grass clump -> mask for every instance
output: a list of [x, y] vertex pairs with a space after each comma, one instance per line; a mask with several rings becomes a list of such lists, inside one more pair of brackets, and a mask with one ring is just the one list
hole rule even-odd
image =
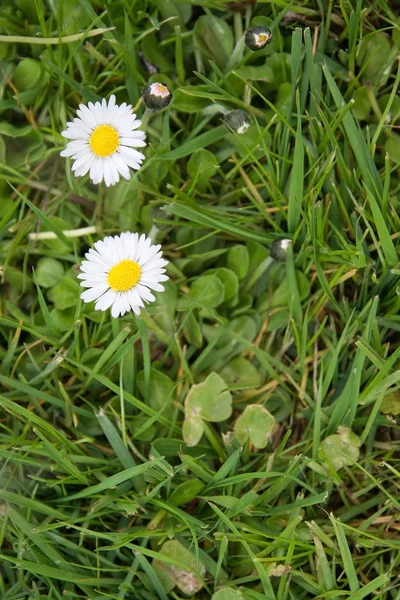
[[[142, 599], [283, 600], [354, 598], [399, 599], [399, 305], [399, 57], [400, 33], [394, 2], [319, 2], [135, 1], [13, 0], [0, 8], [0, 246], [1, 277], [0, 328], [0, 507], [0, 597], [4, 600]], [[117, 320], [81, 300], [77, 271], [85, 253], [98, 239], [126, 231], [147, 233], [169, 260], [165, 289], [138, 316], [130, 312]], [[148, 139], [142, 168], [114, 186], [93, 185], [88, 177], [74, 178], [68, 161], [58, 155], [66, 145], [61, 133], [79, 105], [111, 96], [133, 105]], [[174, 96], [160, 111], [145, 108], [141, 99], [143, 88], [160, 81]], [[252, 52], [243, 42], [249, 27], [272, 32], [271, 42]]]

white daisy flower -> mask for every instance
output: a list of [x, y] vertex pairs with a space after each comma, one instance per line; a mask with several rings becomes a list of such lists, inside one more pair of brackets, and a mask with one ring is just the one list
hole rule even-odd
[[90, 178], [95, 185], [104, 180], [107, 186], [116, 184], [119, 180], [121, 174], [125, 179], [130, 180], [129, 166], [138, 171], [144, 159], [144, 155], [133, 148], [146, 146], [144, 131], [136, 131], [141, 122], [132, 111], [132, 106], [124, 103], [119, 106], [115, 105], [115, 96], [111, 95], [108, 104], [105, 99], [94, 104], [89, 102], [88, 106], [80, 104], [77, 113], [78, 117], [67, 123], [67, 129], [61, 133], [64, 137], [72, 140], [60, 154], [64, 157], [71, 156], [75, 161], [72, 167], [74, 173], [78, 178], [89, 173]]
[[125, 232], [118, 236], [109, 236], [94, 244], [94, 249], [90, 249], [85, 255], [87, 260], [83, 261], [80, 267], [81, 272], [77, 277], [82, 280], [79, 285], [87, 289], [79, 296], [86, 302], [96, 301], [95, 309], [104, 311], [111, 307], [111, 313], [114, 318], [132, 310], [138, 315], [146, 302], [152, 302], [156, 299], [150, 290], [163, 291], [164, 287], [160, 282], [166, 281], [165, 266], [169, 263], [162, 258], [161, 245], [151, 245], [151, 239], [143, 234]]

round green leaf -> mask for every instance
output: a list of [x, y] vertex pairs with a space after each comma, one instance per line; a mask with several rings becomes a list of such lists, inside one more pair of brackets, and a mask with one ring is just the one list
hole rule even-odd
[[400, 393], [396, 391], [386, 395], [381, 404], [380, 409], [383, 414], [391, 414], [395, 416], [400, 414]]
[[241, 416], [237, 419], [234, 429], [235, 436], [242, 445], [249, 439], [255, 447], [260, 449], [265, 447], [267, 445], [269, 436], [275, 423], [274, 417], [261, 405], [248, 405], [245, 409]]
[[72, 328], [74, 324], [75, 318], [75, 307], [64, 310], [58, 310], [57, 308], [53, 308], [50, 312], [51, 319], [53, 324], [56, 328], [62, 332]]
[[35, 278], [37, 283], [42, 287], [46, 288], [50, 288], [56, 285], [60, 281], [64, 274], [64, 268], [63, 264], [59, 261], [53, 258], [49, 257], [43, 257], [38, 261], [37, 266], [35, 272]]
[[78, 283], [69, 278], [64, 276], [56, 286], [49, 290], [48, 295], [50, 300], [59, 311], [76, 305], [80, 294], [82, 290]]
[[216, 173], [218, 166], [218, 162], [214, 154], [205, 149], [199, 149], [192, 154], [187, 165], [188, 174], [193, 178], [197, 177], [201, 180], [205, 182]]
[[336, 471], [342, 468], [346, 465], [351, 465], [358, 459], [359, 455], [360, 440], [358, 436], [348, 427], [340, 426], [337, 434], [331, 435], [324, 439], [319, 448], [319, 454], [321, 458], [325, 460], [333, 466]]
[[243, 357], [235, 357], [228, 365], [224, 366], [220, 372], [220, 374], [229, 386], [231, 390], [249, 389], [261, 386], [261, 378], [259, 370], [247, 359]]
[[[400, 98], [396, 95], [392, 100], [388, 116], [390, 119], [390, 123], [393, 124], [397, 122], [400, 118]], [[384, 112], [387, 106], [391, 96], [391, 94], [387, 93], [380, 97], [378, 101], [378, 105], [381, 111]]]
[[[168, 401], [169, 401], [163, 413], [165, 417], [169, 418], [174, 409], [173, 407], [172, 394], [174, 387], [173, 381], [165, 374], [153, 368], [150, 371], [150, 381], [151, 393], [149, 397], [149, 404], [154, 410], [158, 411], [163, 408]], [[135, 381], [140, 392], [143, 396], [145, 390], [144, 379], [144, 371], [139, 371], [136, 376]]]
[[398, 164], [400, 163], [400, 135], [392, 132], [392, 134], [388, 140], [387, 140], [385, 145], [385, 149], [389, 156], [391, 160]]
[[240, 281], [248, 274], [249, 262], [249, 252], [246, 246], [242, 245], [235, 245], [229, 249], [227, 257], [227, 267], [234, 272], [237, 276]]
[[164, 543], [159, 554], [174, 561], [187, 565], [191, 570], [184, 569], [169, 562], [153, 559], [153, 565], [158, 571], [163, 571], [182, 592], [191, 596], [197, 593], [203, 586], [201, 579], [205, 576], [206, 570], [203, 564], [199, 562], [195, 556], [181, 544], [176, 540], [171, 540]]
[[375, 31], [370, 34], [365, 35], [360, 42], [356, 53], [358, 67], [363, 68], [362, 77], [366, 80], [372, 82], [379, 87], [385, 85], [390, 73], [390, 68], [393, 61], [391, 57], [391, 44], [388, 37], [383, 32]]
[[199, 304], [205, 308], [212, 308], [216, 307], [224, 301], [225, 291], [224, 285], [216, 275], [205, 275], [196, 279], [192, 285], [190, 291], [190, 297], [196, 301]]
[[42, 66], [39, 62], [30, 58], [23, 58], [18, 64], [13, 75], [13, 82], [18, 91], [25, 91], [33, 88], [43, 81], [43, 76], [44, 74]]
[[198, 479], [191, 479], [179, 485], [172, 493], [169, 498], [169, 502], [175, 506], [179, 506], [187, 504], [194, 500], [205, 487], [205, 483]]
[[194, 30], [202, 47], [203, 47], [208, 56], [211, 54], [213, 59], [220, 67], [224, 68], [233, 50], [234, 41], [231, 27], [221, 18], [211, 14], [200, 16], [195, 23]]
[[213, 595], [211, 600], [243, 600], [243, 597], [240, 592], [235, 590], [232, 588], [221, 588], [223, 589], [219, 590], [215, 593]]
[[203, 422], [201, 418], [193, 414], [190, 418], [185, 418], [182, 428], [182, 433], [185, 444], [190, 447], [196, 446], [199, 442], [203, 434], [204, 430]]
[[354, 103], [353, 110], [357, 118], [361, 120], [365, 120], [369, 116], [371, 109], [371, 104], [366, 87], [362, 86], [355, 91], [353, 95]]
[[210, 103], [209, 99], [202, 97], [196, 96], [196, 92], [202, 91], [202, 88], [198, 86], [182, 86], [174, 92], [174, 108], [179, 111], [189, 113], [198, 113], [208, 106]]
[[210, 270], [207, 272], [210, 274], [215, 274], [220, 280], [224, 286], [224, 302], [231, 300], [238, 292], [239, 283], [237, 275], [231, 270], [225, 267], [221, 267], [216, 269]]
[[15, 291], [21, 292], [30, 290], [32, 287], [32, 282], [28, 276], [25, 273], [19, 269], [7, 265], [5, 272], [5, 279], [12, 289]]
[[224, 380], [216, 373], [212, 371], [205, 381], [190, 388], [185, 400], [185, 414], [186, 418], [191, 419], [198, 417], [206, 421], [215, 422], [223, 421], [230, 417], [232, 410], [232, 398]]
[[266, 63], [264, 65], [256, 66], [246, 66], [235, 69], [235, 72], [241, 77], [246, 80], [255, 81], [272, 82], [274, 78], [274, 73], [271, 67]]
[[148, 417], [144, 416], [135, 416], [129, 426], [133, 439], [148, 442], [152, 441], [156, 432], [156, 427], [153, 425], [147, 426], [141, 433], [140, 431], [143, 426], [147, 425]]

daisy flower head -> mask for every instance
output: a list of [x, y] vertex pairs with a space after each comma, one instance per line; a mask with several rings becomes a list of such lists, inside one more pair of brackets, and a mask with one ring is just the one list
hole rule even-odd
[[132, 310], [137, 316], [146, 303], [153, 302], [155, 298], [151, 290], [158, 292], [165, 290], [161, 283], [169, 278], [165, 273], [165, 267], [168, 263], [162, 256], [161, 245], [152, 245], [151, 239], [142, 234], [126, 232], [116, 236], [109, 236], [94, 244], [94, 249], [90, 249], [85, 255], [86, 259], [81, 264], [80, 268], [81, 272], [78, 276], [82, 287], [87, 288], [80, 296], [85, 303], [95, 301], [95, 309], [104, 311], [111, 307], [111, 315], [115, 318]]
[[144, 104], [147, 108], [151, 110], [156, 111], [162, 110], [168, 106], [172, 99], [172, 95], [170, 91], [165, 84], [158, 82], [153, 83], [149, 83], [144, 89], [142, 93], [142, 99]]
[[145, 156], [134, 148], [146, 146], [145, 139], [145, 132], [137, 130], [141, 122], [132, 111], [132, 106], [125, 103], [116, 106], [116, 99], [113, 94], [108, 102], [104, 99], [100, 102], [93, 103], [89, 102], [87, 106], [80, 104], [77, 112], [78, 116], [72, 122], [68, 122], [66, 130], [61, 135], [70, 140], [65, 149], [61, 152], [61, 156], [66, 157], [70, 156], [74, 161], [72, 170], [77, 178], [88, 174], [95, 185], [104, 180], [107, 186], [116, 184], [122, 175], [126, 180], [130, 179], [130, 168], [139, 170]]
[[272, 36], [271, 30], [265, 26], [256, 26], [248, 29], [245, 35], [245, 45], [253, 51], [262, 50], [267, 44], [271, 42]]

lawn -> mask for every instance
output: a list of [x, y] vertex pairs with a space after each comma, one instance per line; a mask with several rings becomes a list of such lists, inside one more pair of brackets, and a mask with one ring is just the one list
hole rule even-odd
[[369, 0], [7, 0], [0, 7], [0, 600], [273, 600], [400, 599], [400, 215], [400, 95], [400, 21], [397, 1]]

